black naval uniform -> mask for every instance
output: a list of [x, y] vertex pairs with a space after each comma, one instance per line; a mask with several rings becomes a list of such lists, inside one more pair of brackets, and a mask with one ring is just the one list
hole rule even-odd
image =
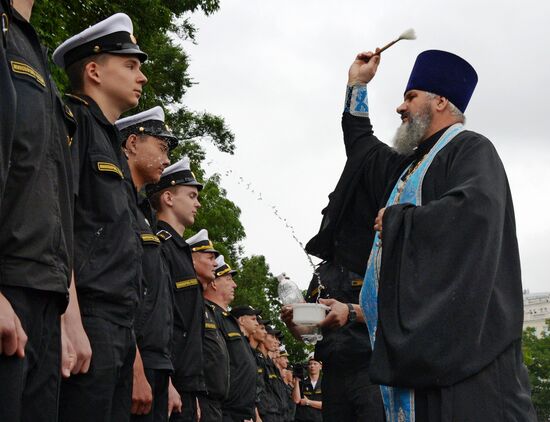
[[72, 233], [73, 195], [70, 147], [75, 124], [72, 114], [63, 104], [49, 73], [47, 57], [32, 26], [13, 9], [8, 1], [1, 0], [2, 28], [0, 35], [0, 291], [10, 303], [28, 337], [24, 358], [0, 355], [0, 421], [45, 421], [56, 420], [60, 375], [60, 314], [65, 310], [72, 266], [73, 237]]
[[133, 415], [131, 420], [161, 422], [167, 420], [169, 376], [173, 369], [171, 358], [173, 315], [171, 281], [168, 268], [161, 255], [161, 241], [156, 235], [155, 221], [149, 201], [140, 194], [139, 198], [138, 221], [141, 231], [140, 235], [143, 248], [142, 267], [143, 276], [142, 281], [142, 297], [135, 320], [135, 326], [136, 342], [142, 359], [146, 377], [152, 389], [153, 399], [151, 412], [145, 415]]
[[295, 415], [297, 406], [296, 405], [293, 400], [293, 385], [290, 385], [285, 382], [285, 386], [286, 396], [285, 395], [286, 402], [286, 406], [285, 419], [283, 419], [287, 422], [293, 422], [295, 419]]
[[264, 365], [264, 361], [265, 359], [262, 353], [258, 350], [254, 349], [250, 346], [252, 352], [255, 360], [256, 366], [256, 392], [255, 403], [258, 413], [264, 413], [267, 406], [266, 389], [264, 373], [265, 370]]
[[242, 334], [237, 319], [218, 305], [214, 304], [214, 308], [216, 319], [222, 330], [227, 347], [230, 359], [230, 385], [228, 397], [224, 402], [222, 407], [223, 411], [224, 421], [230, 421], [239, 422], [246, 419], [253, 419], [255, 415], [256, 396], [257, 370], [256, 362], [251, 348], [246, 337]]
[[196, 417], [196, 395], [206, 392], [204, 376], [203, 344], [204, 334], [204, 301], [202, 293], [202, 288], [196, 277], [189, 246], [183, 237], [164, 221], [159, 221], [157, 225], [158, 230], [157, 235], [162, 241], [161, 249], [163, 257], [169, 268], [173, 296], [174, 320], [172, 351], [172, 361], [174, 369], [174, 374], [172, 381], [176, 389], [182, 397], [183, 413], [172, 413], [170, 421], [194, 421]]
[[132, 385], [132, 373], [136, 347], [133, 326], [140, 293], [142, 248], [137, 221], [136, 194], [126, 159], [122, 154], [120, 134], [114, 125], [108, 121], [96, 103], [90, 97], [69, 95], [70, 105], [78, 124], [78, 130], [73, 145], [76, 186], [75, 223], [75, 277], [79, 303], [84, 327], [90, 341], [93, 354], [89, 373], [74, 375], [62, 382], [60, 412], [63, 421], [129, 420], [130, 416]]
[[223, 419], [222, 404], [227, 398], [229, 393], [230, 359], [227, 346], [219, 323], [216, 318], [215, 311], [217, 305], [205, 299], [205, 331], [203, 347], [204, 355], [204, 370], [206, 389], [206, 393], [199, 395], [199, 401], [201, 412], [201, 421], [208, 422], [221, 422]]
[[[307, 377], [302, 381], [300, 381], [300, 388], [301, 398], [305, 398], [309, 400], [319, 401], [323, 402], [322, 381], [322, 375], [320, 375], [314, 387], [309, 377]], [[295, 422], [319, 422], [323, 421], [323, 415], [321, 410], [309, 406], [297, 405], [295, 417]], [[341, 418], [342, 421], [349, 420]]]
[[[379, 386], [371, 382], [368, 374], [371, 349], [368, 328], [363, 322], [350, 322], [338, 329], [322, 329], [323, 340], [318, 342], [315, 349], [315, 356], [317, 360], [323, 362], [323, 367], [325, 400], [323, 404], [323, 417], [327, 420], [365, 420], [384, 421], [384, 413]], [[332, 298], [344, 303], [359, 304], [359, 296], [363, 283], [363, 277], [358, 274], [347, 270], [334, 262], [323, 262], [317, 270], [321, 278], [323, 286], [320, 297], [325, 298]], [[313, 276], [306, 297], [308, 302], [316, 302], [319, 286], [317, 276]]]
[[286, 407], [284, 395], [286, 394], [284, 390], [284, 385], [278, 369], [275, 365], [271, 358], [265, 356], [260, 351], [256, 351], [256, 360], [258, 367], [262, 375], [265, 388], [258, 404], [258, 410], [263, 422], [279, 422], [284, 420], [285, 408]]

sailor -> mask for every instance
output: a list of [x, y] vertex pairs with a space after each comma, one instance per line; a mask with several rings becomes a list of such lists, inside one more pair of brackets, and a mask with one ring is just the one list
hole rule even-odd
[[203, 349], [204, 325], [204, 302], [201, 288], [194, 269], [190, 246], [183, 237], [185, 229], [193, 225], [197, 212], [200, 207], [198, 196], [202, 186], [196, 179], [190, 168], [190, 161], [184, 156], [181, 160], [165, 169], [159, 182], [146, 186], [146, 192], [153, 207], [157, 212], [157, 235], [162, 241], [161, 251], [170, 273], [170, 280], [173, 297], [174, 317], [172, 361], [175, 370], [171, 382], [181, 396], [182, 413], [175, 411], [171, 416], [170, 421], [197, 421], [197, 395], [205, 392]]
[[198, 279], [201, 284], [205, 301], [205, 325], [203, 347], [204, 359], [204, 373], [206, 392], [198, 396], [201, 415], [201, 420], [213, 422], [219, 422], [223, 421], [222, 404], [227, 397], [229, 392], [229, 373], [230, 369], [229, 356], [221, 325], [216, 316], [216, 304], [207, 299], [212, 298], [209, 293], [218, 291], [215, 284], [217, 261], [221, 256], [214, 248], [208, 237], [207, 229], [203, 229], [187, 240], [192, 252], [193, 263]]
[[[60, 381], [61, 343], [60, 315], [66, 309], [73, 257], [73, 192], [70, 153], [73, 134], [76, 127], [72, 112], [64, 106], [49, 72], [48, 61], [36, 32], [30, 22], [33, 1], [13, 0], [1, 0], [0, 6], [0, 275], [0, 421], [51, 421], [57, 418], [58, 386]], [[64, 376], [70, 376], [71, 360], [66, 359], [62, 368]]]
[[222, 254], [216, 259], [215, 280], [208, 287], [204, 293], [208, 303], [212, 304], [217, 320], [221, 327], [230, 357], [230, 382], [228, 395], [222, 404], [223, 416], [223, 421], [235, 421], [252, 420], [255, 416], [255, 409], [257, 368], [254, 356], [246, 337], [241, 331], [239, 323], [233, 314], [227, 311], [234, 299], [237, 286], [234, 277], [237, 272], [225, 260]]
[[72, 147], [76, 199], [74, 215], [75, 264], [74, 283], [71, 287], [71, 300], [64, 319], [67, 334], [77, 352], [77, 367], [89, 366], [89, 346], [92, 350], [92, 363], [88, 373], [76, 375], [63, 382], [61, 387], [60, 416], [63, 421], [129, 420], [132, 389], [132, 371], [136, 348], [133, 327], [140, 293], [142, 248], [137, 220], [136, 192], [126, 159], [121, 148], [121, 135], [114, 124], [121, 114], [137, 106], [147, 79], [141, 71], [141, 64], [148, 57], [136, 43], [130, 18], [126, 14], [118, 13], [64, 41], [53, 53], [53, 61], [65, 70], [69, 78], [71, 90], [67, 100], [78, 124]]
[[158, 182], [164, 169], [169, 165], [168, 152], [177, 146], [177, 139], [164, 123], [164, 112], [160, 105], [140, 113], [118, 120], [115, 124], [121, 132], [123, 141], [123, 149], [127, 157], [134, 185], [138, 193], [138, 223], [143, 251], [141, 300], [136, 316], [134, 328], [137, 346], [136, 357], [134, 364], [134, 379], [132, 393], [132, 421], [166, 421], [168, 416], [168, 393], [169, 377], [173, 368], [170, 355], [171, 349], [173, 318], [170, 276], [166, 265], [160, 253], [160, 241], [156, 234], [156, 227], [154, 213], [143, 190], [145, 184]]

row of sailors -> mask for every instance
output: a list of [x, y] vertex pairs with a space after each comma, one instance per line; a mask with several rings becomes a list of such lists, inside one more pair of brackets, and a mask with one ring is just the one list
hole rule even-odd
[[204, 420], [242, 421], [255, 419], [265, 410], [264, 421], [276, 410], [265, 396], [271, 381], [282, 379], [263, 350], [259, 355], [246, 339], [252, 336], [250, 328], [240, 331], [247, 314], [236, 317], [227, 311], [236, 286], [232, 278], [234, 272], [217, 252], [204, 229], [186, 241], [182, 233], [195, 222], [202, 186], [192, 174], [187, 157], [171, 166], [167, 155], [179, 142], [166, 125], [161, 106], [120, 120], [121, 115], [139, 104], [147, 78], [140, 69], [147, 56], [137, 45], [130, 18], [120, 12], [66, 40], [53, 53], [53, 62], [66, 71], [72, 91], [62, 100], [49, 73], [47, 57], [30, 22], [33, 1], [0, 0], [1, 25], [0, 60], [1, 105], [0, 122], [0, 372], [0, 421], [166, 421], [196, 421], [199, 408]]

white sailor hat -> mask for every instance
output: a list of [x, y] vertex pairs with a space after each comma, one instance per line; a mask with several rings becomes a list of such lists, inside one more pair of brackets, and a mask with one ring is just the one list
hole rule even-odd
[[170, 150], [174, 149], [178, 144], [178, 140], [172, 133], [165, 123], [165, 114], [161, 106], [156, 106], [148, 110], [120, 119], [115, 122], [116, 127], [121, 131], [124, 141], [132, 134], [140, 135], [140, 134], [152, 136], [166, 140], [168, 142]]
[[65, 69], [74, 63], [84, 58], [94, 55], [104, 53], [131, 55], [137, 56], [142, 63], [147, 59], [147, 54], [141, 51], [133, 34], [133, 27], [131, 19], [125, 13], [117, 13], [66, 40], [59, 46], [55, 50], [52, 57], [55, 64]]
[[237, 273], [237, 271], [233, 269], [226, 263], [225, 262], [224, 257], [223, 255], [219, 255], [216, 259], [216, 263], [215, 276], [218, 277], [229, 274], [232, 275], [236, 273]]
[[203, 229], [185, 241], [189, 244], [192, 252], [214, 253], [217, 258], [220, 255], [218, 251], [214, 249], [213, 243], [208, 239], [208, 233], [206, 229]]
[[165, 168], [158, 183], [154, 184], [150, 184], [146, 186], [146, 193], [148, 197], [164, 189], [178, 185], [195, 186], [200, 191], [203, 187], [197, 180], [190, 168], [189, 158], [185, 156], [177, 162]]

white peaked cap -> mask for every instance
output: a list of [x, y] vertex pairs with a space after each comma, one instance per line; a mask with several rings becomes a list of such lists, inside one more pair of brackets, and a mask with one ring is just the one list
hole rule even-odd
[[[123, 13], [117, 13], [95, 24], [66, 40], [56, 48], [52, 56], [54, 63], [63, 68], [73, 63], [66, 60], [67, 53], [73, 52], [79, 47], [86, 46], [83, 56], [78, 58], [79, 59], [95, 54], [106, 52], [118, 54], [135, 54], [139, 56], [141, 61], [146, 61], [147, 55], [140, 50], [133, 35], [133, 25], [129, 16]], [[120, 39], [113, 40], [109, 40], [109, 46], [104, 47], [99, 41], [103, 38], [116, 33], [127, 33], [128, 35]], [[120, 43], [120, 48], [113, 48], [113, 43]], [[87, 44], [97, 40], [97, 46]], [[71, 60], [74, 62], [78, 60]]]
[[165, 177], [178, 172], [187, 171], [191, 171], [190, 166], [190, 162], [189, 157], [185, 156], [180, 159], [180, 160], [173, 164], [165, 168], [163, 172], [161, 177]]
[[164, 169], [159, 182], [155, 184], [151, 184], [146, 187], [147, 196], [151, 197], [154, 194], [164, 189], [178, 185], [191, 186], [195, 186], [200, 191], [203, 187], [197, 180], [190, 168], [190, 162], [188, 157], [184, 156], [179, 161]]
[[232, 269], [230, 265], [226, 263], [223, 255], [219, 255], [216, 259], [216, 270], [215, 268], [216, 277], [220, 277], [227, 274], [232, 274], [230, 275], [237, 273], [237, 271], [233, 269]]
[[208, 237], [208, 231], [205, 229], [201, 229], [200, 231], [186, 240], [190, 247], [192, 252], [209, 252], [213, 253], [217, 256], [219, 256], [219, 252], [213, 248], [213, 244]]
[[131, 116], [120, 119], [115, 122], [116, 127], [121, 130], [130, 126], [139, 124], [140, 123], [153, 120], [163, 122], [164, 124], [165, 118], [164, 110], [160, 106], [156, 106], [148, 110], [135, 114]]
[[215, 259], [217, 267], [220, 267], [226, 265], [225, 260], [223, 255], [220, 255]]

